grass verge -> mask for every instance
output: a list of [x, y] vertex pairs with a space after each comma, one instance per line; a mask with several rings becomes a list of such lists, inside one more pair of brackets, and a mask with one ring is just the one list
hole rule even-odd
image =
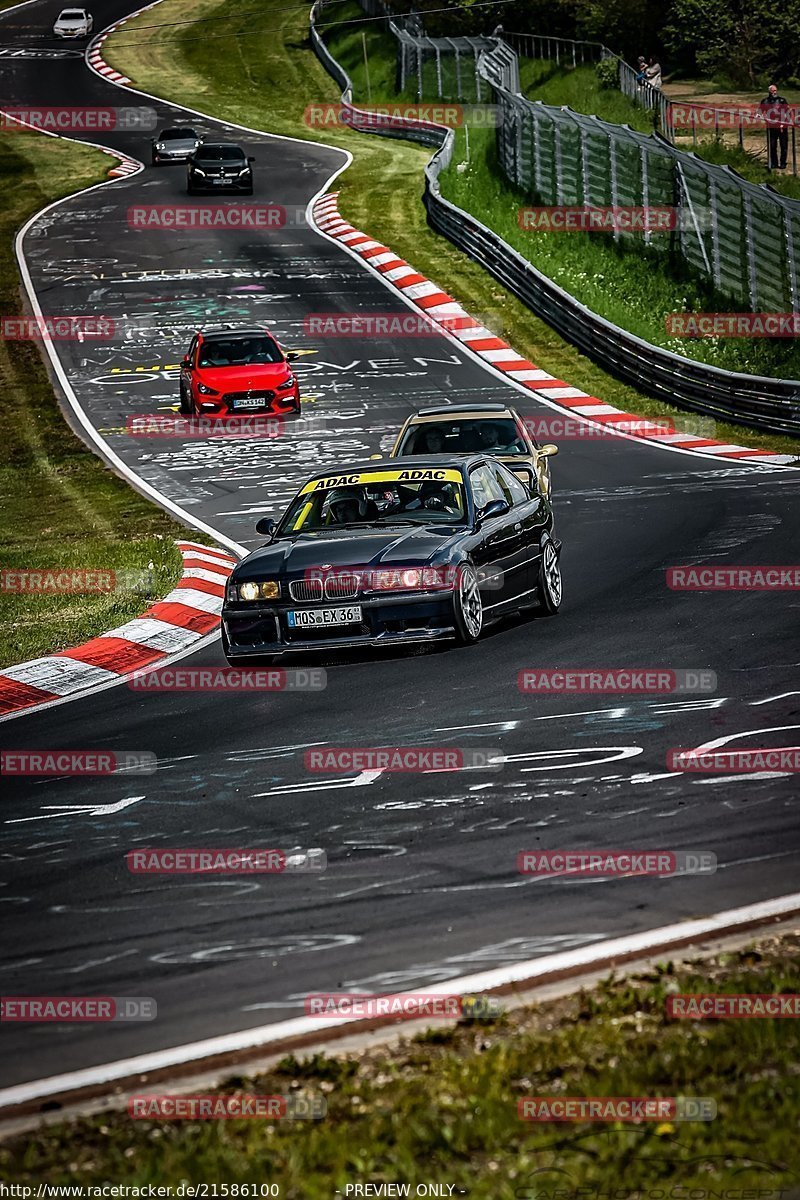
[[[678, 1021], [666, 1017], [665, 1002], [669, 993], [797, 993], [800, 989], [800, 934], [763, 937], [747, 949], [678, 967], [666, 961], [651, 973], [614, 980], [566, 998], [432, 1031], [399, 1044], [334, 1058], [318, 1054], [303, 1062], [288, 1057], [266, 1076], [233, 1078], [221, 1090], [226, 1093], [287, 1094], [298, 1092], [326, 1098], [328, 1115], [318, 1122], [249, 1120], [205, 1121], [132, 1120], [122, 1112], [57, 1125], [0, 1147], [0, 1174], [18, 1184], [170, 1184], [203, 1182], [277, 1184], [284, 1200], [327, 1200], [355, 1184], [410, 1184], [446, 1184], [474, 1200], [593, 1200], [652, 1197], [703, 1200], [784, 1200], [800, 1194], [800, 1140], [798, 1136], [800, 1021], [788, 1019]], [[707, 1122], [537, 1124], [518, 1119], [516, 1102], [525, 1096], [697, 1096], [715, 1100], [717, 1117]], [[362, 1191], [360, 1195], [403, 1195], [399, 1192]]]
[[[181, 559], [172, 539], [187, 531], [137, 494], [98, 460], [67, 426], [54, 398], [53, 387], [35, 343], [0, 340], [0, 385], [3, 395], [0, 424], [3, 453], [0, 462], [0, 540], [4, 548], [1, 565], [6, 569], [92, 569], [149, 572], [152, 596], [165, 595], [180, 575]], [[13, 249], [15, 234], [27, 218], [49, 202], [106, 178], [109, 159], [94, 149], [25, 132], [0, 133], [0, 174], [4, 181], [0, 231], [0, 312], [13, 317], [22, 312], [19, 277]], [[76, 645], [141, 613], [148, 606], [148, 595], [133, 589], [98, 594], [24, 595], [0, 589], [0, 667]]]
[[[428, 228], [421, 199], [423, 169], [431, 154], [425, 147], [356, 133], [346, 128], [312, 128], [304, 122], [304, 111], [309, 104], [339, 100], [339, 90], [310, 51], [307, 10], [281, 6], [273, 0], [256, 14], [242, 14], [234, 0], [165, 0], [156, 8], [129, 22], [104, 45], [105, 58], [144, 90], [245, 125], [297, 137], [318, 140], [350, 150], [356, 161], [337, 181], [341, 211], [353, 224], [382, 240], [462, 302], [469, 311], [485, 315], [496, 332], [548, 372], [630, 413], [673, 418], [679, 428], [686, 412], [644, 395], [609, 375], [576, 350], [456, 248]], [[325, 9], [326, 41], [350, 72], [359, 98], [367, 94], [360, 30], [366, 31], [372, 100], [395, 99], [393, 93], [378, 95], [378, 82], [388, 89], [393, 78], [393, 50], [374, 22], [360, 25], [361, 9], [350, 0]], [[715, 434], [718, 438], [786, 453], [798, 452], [794, 438], [763, 434], [720, 421]], [[202, 35], [190, 25], [169, 25], [210, 17]]]
[[[547, 60], [520, 58], [521, 90], [531, 98], [553, 106], [567, 105], [577, 112], [597, 116], [608, 123], [625, 124], [643, 133], [652, 133], [654, 126], [653, 116], [618, 90], [600, 86], [594, 65], [586, 64], [573, 68]], [[737, 131], [727, 132], [717, 138], [702, 133], [694, 144], [690, 131], [679, 131], [676, 144], [682, 150], [691, 151], [711, 163], [730, 166], [746, 179], [757, 184], [767, 184], [784, 195], [800, 199], [800, 178], [789, 173], [771, 172], [767, 169], [764, 132], [747, 131], [744, 148], [739, 147]], [[680, 102], [696, 102], [723, 107], [732, 104], [757, 105], [764, 93], [725, 94], [720, 98], [709, 98], [682, 83], [667, 86], [665, 92]]]

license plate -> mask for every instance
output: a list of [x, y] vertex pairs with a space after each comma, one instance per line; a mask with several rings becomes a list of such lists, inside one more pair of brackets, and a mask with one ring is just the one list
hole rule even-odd
[[245, 410], [257, 409], [263, 407], [265, 402], [263, 398], [245, 398], [234, 401], [233, 406], [236, 410]]
[[355, 606], [291, 611], [287, 614], [289, 627], [296, 628], [357, 624], [362, 622], [362, 609], [360, 605]]
[[222, 178], [213, 178], [212, 182], [214, 186], [222, 186], [228, 181]]

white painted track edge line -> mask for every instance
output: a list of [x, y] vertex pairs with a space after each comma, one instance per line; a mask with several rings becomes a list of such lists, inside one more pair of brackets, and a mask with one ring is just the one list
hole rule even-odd
[[[737, 927], [782, 918], [800, 911], [800, 892], [694, 919], [619, 937], [571, 950], [434, 984], [423, 990], [439, 995], [485, 992], [547, 976], [556, 971], [591, 970], [613, 958], [635, 954], [642, 957], [671, 943], [681, 944], [735, 931]], [[107, 1085], [130, 1077], [181, 1066], [230, 1053], [268, 1047], [269, 1043], [343, 1027], [357, 1032], [364, 1019], [301, 1017], [211, 1038], [38, 1080], [0, 1090], [0, 1110], [80, 1089]]]

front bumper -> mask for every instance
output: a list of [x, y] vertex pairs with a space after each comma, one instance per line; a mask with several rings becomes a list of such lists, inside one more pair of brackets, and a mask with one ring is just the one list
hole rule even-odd
[[191, 391], [197, 415], [215, 419], [239, 419], [265, 416], [269, 417], [296, 416], [302, 411], [299, 390], [282, 394], [274, 394], [258, 408], [239, 409], [233, 407], [233, 402], [226, 400], [224, 393], [221, 397], [211, 397], [198, 393], [196, 388]]
[[178, 152], [158, 151], [153, 148], [152, 155], [154, 161], [168, 163], [185, 163], [192, 156], [192, 152], [188, 151]]
[[[263, 655], [278, 656], [293, 653], [428, 642], [452, 638], [455, 633], [451, 590], [384, 596], [364, 596], [351, 600], [327, 600], [323, 603], [301, 604], [290, 600], [263, 604], [240, 602], [223, 606], [222, 618], [231, 658], [243, 658]], [[286, 615], [291, 611], [348, 606], [361, 605], [362, 619], [361, 625], [318, 627], [312, 629], [290, 629]]]
[[206, 192], [210, 194], [241, 193], [250, 193], [253, 188], [253, 179], [252, 175], [244, 179], [236, 178], [226, 179], [221, 183], [214, 182], [214, 177], [209, 176], [203, 177], [189, 176], [187, 185], [197, 192]]

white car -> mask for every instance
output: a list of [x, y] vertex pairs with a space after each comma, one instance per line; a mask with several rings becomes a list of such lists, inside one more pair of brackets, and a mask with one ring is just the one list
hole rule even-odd
[[80, 8], [68, 8], [61, 11], [54, 24], [53, 32], [56, 37], [65, 38], [85, 38], [91, 34], [93, 26], [93, 19], [86, 9]]

